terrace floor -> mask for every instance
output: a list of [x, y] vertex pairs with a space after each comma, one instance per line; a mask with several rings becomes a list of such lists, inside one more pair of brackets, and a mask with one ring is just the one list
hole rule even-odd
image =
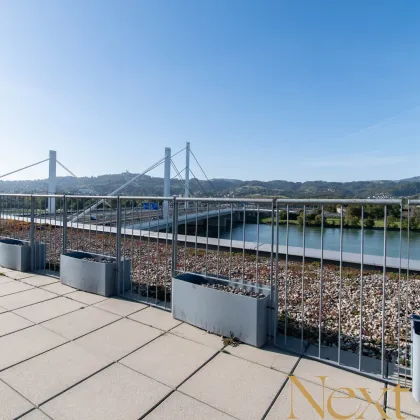
[[[325, 418], [363, 418], [367, 419], [398, 418], [398, 394], [381, 382], [318, 362], [286, 353], [273, 347], [258, 349], [242, 344], [236, 347], [224, 346], [221, 338], [173, 319], [170, 313], [138, 303], [115, 298], [109, 299], [79, 291], [63, 285], [55, 278], [0, 269], [0, 420], [19, 418], [27, 420], [56, 419], [236, 419], [286, 419], [290, 417], [301, 419], [320, 419], [325, 409]], [[415, 402], [409, 392], [401, 394], [401, 415], [406, 418], [420, 418], [420, 404]], [[351, 388], [354, 397], [342, 390], [332, 394], [333, 390], [343, 387]], [[318, 376], [326, 376], [324, 389]], [[369, 394], [364, 394], [356, 388], [368, 388]]]

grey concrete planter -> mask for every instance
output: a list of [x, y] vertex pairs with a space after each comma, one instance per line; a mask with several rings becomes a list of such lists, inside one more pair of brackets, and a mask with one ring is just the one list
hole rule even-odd
[[237, 285], [227, 280], [216, 279], [194, 274], [184, 273], [172, 279], [172, 314], [175, 319], [181, 320], [210, 332], [229, 337], [231, 333], [241, 341], [254, 346], [261, 347], [267, 342], [267, 316], [270, 297], [269, 290], [253, 286], [247, 286], [266, 296], [260, 299], [205, 287], [200, 284], [205, 283], [218, 283], [233, 286]]
[[42, 270], [45, 268], [46, 256], [46, 246], [42, 243], [36, 243], [31, 247], [29, 241], [19, 240], [7, 238], [0, 238], [0, 265], [7, 268], [24, 272], [27, 272], [31, 270]]
[[[116, 258], [100, 255], [75, 251], [60, 255], [60, 279], [63, 284], [85, 291], [109, 297], [118, 293], [117, 274], [117, 263]], [[121, 278], [123, 278], [124, 291], [130, 289], [131, 285], [131, 279], [130, 275], [131, 267], [131, 260], [123, 260], [120, 262]], [[95, 261], [84, 260], [83, 258], [93, 258]], [[105, 259], [112, 262], [101, 262]]]

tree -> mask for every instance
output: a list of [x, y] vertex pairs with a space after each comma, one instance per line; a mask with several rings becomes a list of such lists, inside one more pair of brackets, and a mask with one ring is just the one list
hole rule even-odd
[[352, 227], [359, 227], [359, 219], [357, 216], [353, 216], [346, 214], [344, 221], [345, 226]]
[[364, 227], [367, 228], [372, 228], [374, 227], [375, 223], [374, 219], [370, 217], [368, 217], [368, 218], [364, 220]]
[[359, 220], [361, 217], [362, 213], [362, 209], [360, 205], [352, 204], [348, 206], [346, 210], [346, 216], [349, 215], [347, 216], [357, 217]]
[[287, 212], [284, 210], [280, 210], [279, 215], [279, 220], [287, 220]]
[[370, 217], [377, 220], [379, 219], [383, 219], [384, 217], [384, 207], [380, 205], [366, 205], [365, 208], [365, 217]]

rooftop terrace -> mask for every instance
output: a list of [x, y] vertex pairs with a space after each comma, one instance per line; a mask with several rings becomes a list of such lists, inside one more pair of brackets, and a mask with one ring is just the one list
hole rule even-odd
[[[319, 419], [325, 407], [325, 418], [336, 418], [340, 415], [355, 419], [366, 409], [363, 416], [368, 419], [398, 418], [398, 393], [384, 383], [306, 358], [287, 353], [271, 346], [259, 349], [242, 344], [237, 346], [225, 345], [222, 338], [173, 319], [170, 313], [140, 303], [90, 294], [63, 285], [55, 278], [0, 268], [0, 419], [137, 419], [141, 418], [152, 419], [285, 419], [290, 417], [292, 409], [296, 419]], [[407, 391], [401, 394], [401, 413], [408, 418], [420, 418], [420, 406]], [[355, 393], [355, 398], [336, 399], [339, 393], [334, 394], [331, 407], [327, 404], [332, 390], [341, 387], [351, 388]], [[314, 400], [313, 406], [301, 391], [300, 384]], [[324, 408], [322, 382], [317, 376], [325, 376]], [[355, 388], [368, 388], [369, 394], [364, 394]]]

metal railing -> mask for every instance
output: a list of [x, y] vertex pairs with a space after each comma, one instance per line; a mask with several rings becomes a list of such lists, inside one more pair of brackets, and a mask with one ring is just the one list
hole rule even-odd
[[[238, 285], [257, 285], [271, 291], [270, 312], [270, 340], [279, 347], [368, 375], [406, 384], [410, 379], [411, 334], [408, 316], [418, 310], [420, 299], [415, 291], [420, 279], [420, 224], [419, 200], [411, 200], [403, 205], [402, 200], [322, 200], [201, 198], [58, 195], [0, 195], [0, 236], [47, 245], [46, 265], [42, 273], [59, 276], [60, 254], [72, 251], [82, 251], [123, 260], [130, 260], [130, 264], [118, 265], [119, 295], [171, 310], [171, 278], [183, 272], [199, 273], [206, 276], [233, 281]], [[131, 281], [128, 289], [124, 281], [128, 274]], [[164, 207], [168, 208], [168, 218], [164, 212]]]

